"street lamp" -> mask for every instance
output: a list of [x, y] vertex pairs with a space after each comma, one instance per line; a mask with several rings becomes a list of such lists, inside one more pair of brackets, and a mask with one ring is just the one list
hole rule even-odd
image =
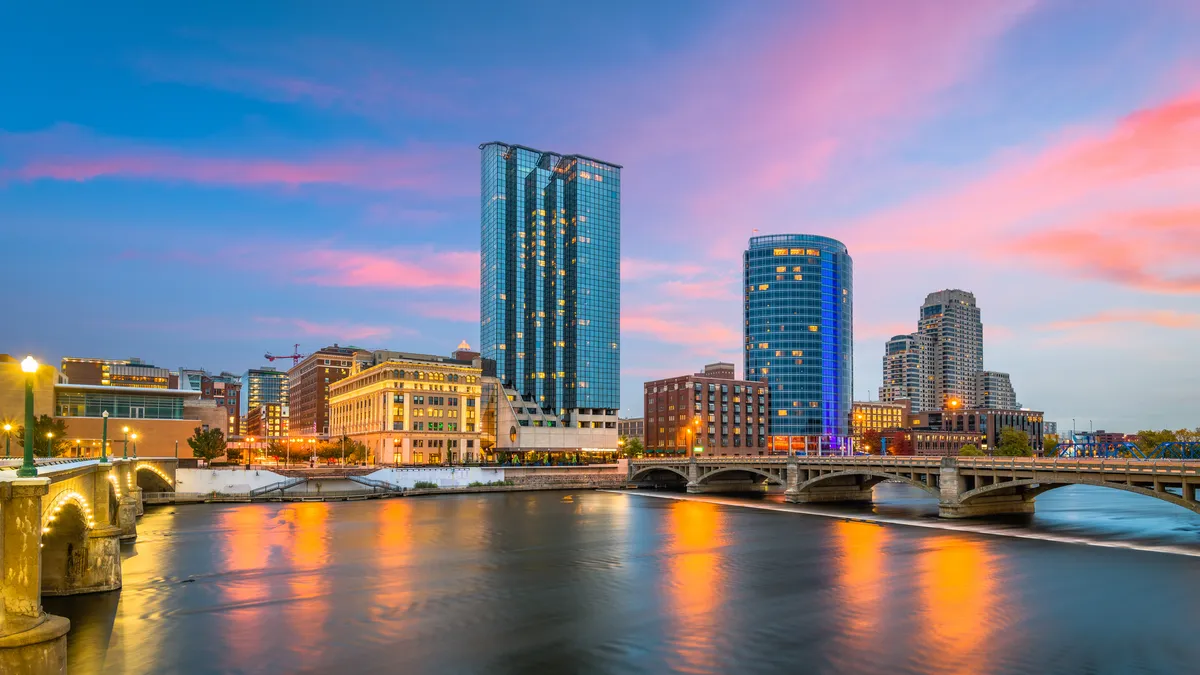
[[137, 452], [136, 441], [138, 437], [136, 433], [132, 433], [131, 438], [133, 441], [133, 457], [136, 461], [137, 457]]
[[18, 477], [36, 477], [37, 471], [33, 457], [33, 438], [34, 422], [33, 399], [33, 386], [35, 375], [38, 369], [38, 362], [31, 356], [27, 356], [21, 363], [22, 372], [26, 373], [25, 382], [25, 429], [24, 438], [25, 444], [23, 462], [17, 473]]
[[53, 439], [54, 435], [51, 431], [46, 433], [47, 441], [47, 457], [53, 457]]
[[102, 414], [103, 421], [102, 426], [101, 463], [108, 463], [107, 452], [107, 430], [109, 413], [106, 409]]
[[124, 426], [122, 430], [124, 435], [123, 446], [123, 458], [126, 459], [128, 458], [128, 442], [129, 440], [128, 436], [130, 431], [128, 426]]
[[5, 434], [5, 456], [6, 458], [10, 457], [10, 445], [12, 425], [10, 423], [6, 423], [3, 427]]

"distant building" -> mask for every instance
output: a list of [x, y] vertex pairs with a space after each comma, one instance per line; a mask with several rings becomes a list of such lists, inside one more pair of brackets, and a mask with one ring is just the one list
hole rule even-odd
[[183, 390], [200, 391], [202, 387], [203, 378], [208, 374], [204, 369], [184, 368], [181, 367], [178, 371], [179, 384], [178, 388]]
[[1047, 421], [1043, 421], [1043, 435], [1048, 437], [1051, 436], [1058, 438], [1057, 422]]
[[938, 411], [927, 411], [913, 414], [913, 427], [921, 431], [964, 432], [975, 435], [977, 448], [989, 454], [1000, 444], [1000, 432], [1005, 428], [1013, 428], [1025, 432], [1029, 437], [1030, 443], [1035, 454], [1042, 453], [1044, 436], [1043, 421], [1044, 414], [1039, 411], [1004, 409], [966, 409], [957, 408]]
[[698, 452], [706, 456], [755, 456], [769, 454], [770, 392], [765, 379], [758, 381], [735, 380], [732, 364], [718, 363], [705, 366], [704, 372], [648, 382], [644, 384], [645, 435], [644, 447], [647, 452], [688, 454], [688, 448], [702, 448]]
[[843, 243], [827, 237], [803, 234], [778, 234], [752, 237], [743, 257], [744, 333], [745, 377], [749, 380], [766, 379], [770, 387], [770, 428], [772, 451], [782, 453], [790, 451], [833, 453], [849, 453], [853, 371], [853, 298], [851, 257]]
[[290, 385], [288, 375], [269, 366], [255, 369], [249, 369], [242, 377], [241, 403], [242, 435], [259, 438], [276, 437], [286, 437], [289, 432], [290, 413], [289, 408], [290, 397], [289, 393]]
[[929, 293], [920, 311], [919, 332], [929, 337], [933, 368], [933, 400], [938, 408], [950, 406], [954, 402], [965, 408], [979, 407], [976, 385], [976, 374], [983, 369], [984, 360], [983, 343], [983, 326], [974, 293], [952, 289]]
[[241, 377], [225, 371], [218, 375], [210, 375], [205, 371], [201, 378], [200, 387], [202, 399], [213, 400], [217, 406], [225, 409], [228, 419], [228, 436], [237, 437], [241, 435], [240, 405], [241, 399]]
[[1019, 408], [1013, 387], [1008, 373], [984, 370], [976, 373], [976, 389], [975, 400], [979, 408], [1000, 409], [1015, 409]]
[[897, 402], [863, 402], [855, 401], [852, 406], [850, 425], [855, 443], [855, 450], [868, 452], [872, 449], [863, 446], [863, 435], [869, 431], [880, 432], [905, 428], [910, 414], [910, 407], [907, 401]]
[[70, 384], [170, 389], [172, 372], [168, 369], [156, 367], [136, 358], [123, 360], [65, 357], [61, 361], [62, 373]]
[[[620, 300], [621, 166], [581, 155], [566, 155], [513, 144], [491, 142], [481, 145], [481, 357], [494, 361], [499, 385], [498, 401], [510, 400], [514, 421], [544, 424], [554, 422], [554, 435], [530, 432], [526, 441], [537, 447], [616, 450], [620, 386]], [[522, 451], [522, 447], [502, 433], [497, 443], [512, 451]], [[561, 431], [587, 429], [586, 433]]]
[[887, 343], [883, 360], [883, 384], [879, 389], [880, 402], [909, 401], [913, 412], [940, 408], [934, 396], [934, 379], [931, 343], [929, 335], [918, 333], [893, 336]]
[[346, 435], [367, 445], [374, 463], [429, 464], [476, 462], [482, 459], [481, 435], [483, 374], [479, 360], [465, 361], [434, 355], [378, 351], [373, 353], [379, 362], [330, 384], [330, 431], [333, 436]]
[[329, 437], [329, 392], [331, 384], [336, 383], [350, 374], [354, 366], [356, 355], [365, 355], [367, 351], [356, 347], [343, 347], [336, 344], [323, 348], [307, 356], [288, 371], [288, 384], [289, 432], [295, 435]]
[[645, 434], [644, 423], [644, 417], [639, 417], [635, 418], [618, 418], [618, 434], [620, 438], [636, 438], [644, 443]]

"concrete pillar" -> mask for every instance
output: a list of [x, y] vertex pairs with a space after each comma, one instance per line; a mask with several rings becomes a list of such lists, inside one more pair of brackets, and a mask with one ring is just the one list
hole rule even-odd
[[121, 459], [113, 461], [118, 477], [118, 483], [121, 489], [121, 494], [118, 512], [117, 525], [121, 532], [119, 538], [121, 542], [131, 542], [137, 539], [136, 522], [138, 506], [138, 499], [136, 494], [130, 486], [136, 487], [133, 477], [133, 460]]
[[693, 456], [689, 458], [688, 471], [688, 476], [687, 491], [690, 493], [700, 492], [700, 485], [698, 481], [699, 476], [699, 472], [695, 457]]
[[102, 526], [110, 525], [113, 521], [110, 511], [109, 493], [111, 484], [109, 478], [112, 468], [111, 464], [99, 464], [96, 468], [93, 478], [94, 482], [90, 500], [93, 509], [95, 522]]
[[0, 484], [0, 524], [2, 528], [0, 559], [3, 564], [2, 605], [0, 609], [0, 673], [66, 673], [66, 637], [70, 624], [67, 619], [43, 613], [41, 605], [41, 502], [49, 487], [49, 478], [16, 478]]
[[785, 501], [794, 502], [799, 502], [799, 494], [798, 489], [800, 472], [797, 461], [794, 455], [789, 455], [786, 470], [786, 480]]
[[969, 504], [962, 503], [961, 496], [965, 491], [965, 482], [961, 474], [955, 457], [946, 457], [941, 459], [940, 474], [940, 489], [939, 518], [960, 518], [1004, 514], [1033, 513], [1034, 503], [1032, 498], [1026, 500], [1024, 487], [1000, 489], [992, 493], [972, 498]]

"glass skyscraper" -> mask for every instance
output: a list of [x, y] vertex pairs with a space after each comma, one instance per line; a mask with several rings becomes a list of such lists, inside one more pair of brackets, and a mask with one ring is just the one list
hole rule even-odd
[[853, 312], [852, 261], [844, 244], [833, 239], [816, 235], [786, 234], [752, 237], [744, 254], [744, 295], [745, 375], [747, 380], [766, 378], [770, 386], [770, 427], [772, 452], [803, 451], [811, 454], [849, 452], [849, 426], [853, 389], [852, 320]]
[[620, 339], [620, 166], [580, 155], [566, 155], [492, 141], [481, 146], [481, 356], [496, 361], [497, 377], [505, 388], [517, 391], [524, 402], [572, 427], [605, 428], [610, 420], [614, 431], [619, 402]]

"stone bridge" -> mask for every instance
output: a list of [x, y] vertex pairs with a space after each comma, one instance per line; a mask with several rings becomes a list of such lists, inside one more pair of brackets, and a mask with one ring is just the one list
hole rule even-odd
[[795, 457], [642, 459], [629, 461], [629, 483], [686, 487], [688, 492], [764, 491], [774, 487], [783, 488], [786, 501], [798, 503], [859, 501], [872, 501], [873, 487], [883, 481], [903, 482], [925, 491], [939, 500], [939, 516], [949, 518], [1033, 512], [1035, 497], [1051, 489], [1076, 484], [1113, 488], [1153, 497], [1200, 513], [1195, 491], [1200, 483], [1200, 461], [1165, 460], [980, 457], [976, 458], [869, 456], [828, 457], [800, 456]]
[[54, 665], [61, 660], [65, 673], [65, 635], [70, 626], [68, 621], [42, 612], [41, 595], [67, 595], [115, 590], [121, 586], [120, 543], [136, 540], [136, 519], [142, 512], [141, 491], [174, 491], [177, 458], [127, 458], [102, 462], [96, 459], [67, 459], [37, 460], [37, 477], [21, 478], [15, 474], [21, 460], [0, 460], [0, 563], [4, 567], [0, 587], [0, 672], [58, 672]]

